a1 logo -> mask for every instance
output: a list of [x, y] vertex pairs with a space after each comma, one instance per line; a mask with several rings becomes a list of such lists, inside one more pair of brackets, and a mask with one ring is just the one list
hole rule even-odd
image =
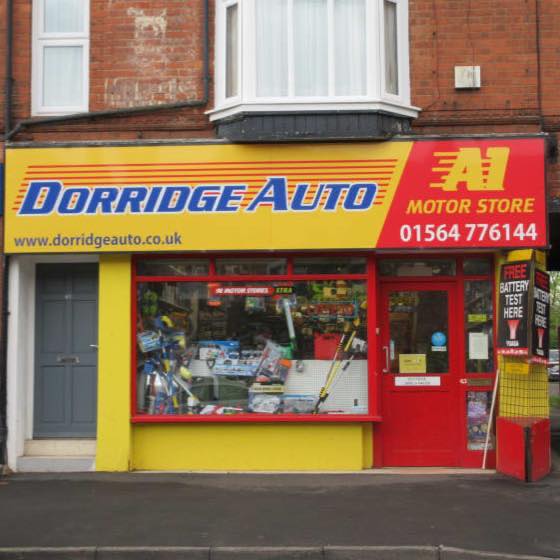
[[469, 191], [504, 191], [504, 178], [509, 156], [510, 149], [506, 147], [488, 147], [483, 155], [481, 148], [468, 148], [461, 148], [455, 152], [435, 152], [434, 156], [439, 161], [431, 170], [439, 175], [439, 181], [430, 183], [430, 188], [439, 188], [445, 191], [458, 191], [460, 186]]

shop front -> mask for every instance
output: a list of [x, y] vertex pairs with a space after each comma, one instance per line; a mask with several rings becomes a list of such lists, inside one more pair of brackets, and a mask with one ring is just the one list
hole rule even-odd
[[72, 456], [80, 445], [88, 449], [97, 470], [358, 470], [375, 466], [481, 466], [483, 446], [490, 446], [489, 464], [493, 464], [495, 442], [487, 433], [495, 369], [496, 268], [511, 250], [547, 247], [543, 137], [526, 138], [307, 145], [243, 145], [205, 144], [8, 149], [5, 251], [10, 254], [9, 419], [11, 426], [8, 448], [12, 469], [26, 470], [35, 449]]

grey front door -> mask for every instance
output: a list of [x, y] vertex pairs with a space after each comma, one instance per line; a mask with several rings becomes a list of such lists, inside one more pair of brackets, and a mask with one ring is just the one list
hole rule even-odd
[[96, 437], [97, 379], [98, 286], [98, 265], [94, 264], [75, 264], [37, 265], [36, 286], [36, 326], [34, 412], [34, 437]]

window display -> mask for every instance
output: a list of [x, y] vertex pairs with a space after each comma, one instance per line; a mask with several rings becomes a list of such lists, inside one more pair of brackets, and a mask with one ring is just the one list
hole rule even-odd
[[493, 356], [494, 352], [493, 321], [493, 281], [489, 280], [465, 280], [464, 287], [464, 310], [466, 354], [465, 359], [467, 373], [482, 373], [493, 372], [494, 368]]
[[[242, 414], [343, 415], [368, 414], [367, 311], [367, 283], [365, 279], [347, 279], [289, 280], [231, 281], [232, 273], [254, 268], [247, 258], [237, 264], [229, 258], [226, 269], [228, 281], [221, 281], [218, 275], [208, 280], [179, 278], [175, 281], [153, 281], [143, 277], [136, 284], [137, 297], [136, 318], [136, 414], [141, 415], [237, 415]], [[280, 270], [276, 258], [269, 267], [261, 258], [258, 262], [259, 271]]]
[[[483, 450], [487, 437], [490, 411], [491, 407], [492, 393], [488, 391], [468, 391], [466, 395], [467, 405], [467, 446], [468, 450]], [[492, 435], [489, 442], [489, 450], [494, 448]]]

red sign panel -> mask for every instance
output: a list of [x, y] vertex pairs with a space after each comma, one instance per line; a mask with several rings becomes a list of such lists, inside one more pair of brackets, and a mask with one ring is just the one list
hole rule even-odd
[[547, 245], [544, 164], [544, 139], [497, 140], [463, 140], [414, 143], [389, 211], [377, 247], [384, 248], [543, 247]]

